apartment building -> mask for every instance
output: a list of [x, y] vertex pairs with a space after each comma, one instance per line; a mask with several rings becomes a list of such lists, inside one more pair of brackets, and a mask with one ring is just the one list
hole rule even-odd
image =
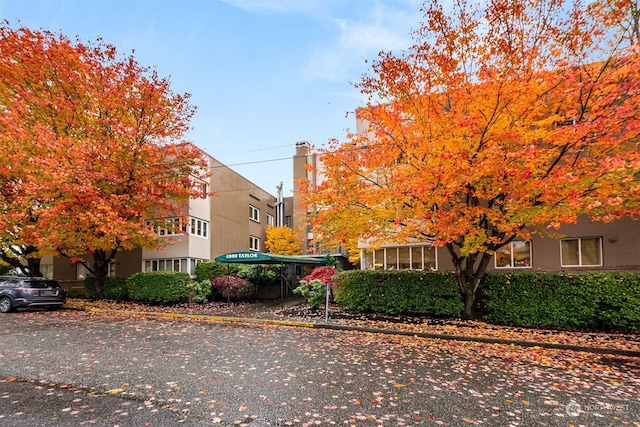
[[[203, 182], [203, 195], [210, 191], [214, 195], [190, 200], [185, 209], [186, 224], [179, 224], [185, 232], [169, 234], [165, 229], [157, 228], [156, 232], [161, 236], [173, 242], [163, 250], [136, 249], [119, 253], [116, 259], [109, 267], [109, 275], [126, 277], [141, 271], [179, 271], [194, 274], [197, 263], [212, 260], [223, 253], [242, 251], [265, 251], [266, 227], [275, 224], [277, 198], [204, 152], [211, 172], [208, 182]], [[46, 257], [42, 259], [43, 273], [63, 282], [82, 281], [88, 273], [81, 264], [74, 264], [64, 257]]]
[[[564, 224], [557, 232], [558, 239], [535, 234], [530, 241], [517, 240], [502, 248], [496, 254], [488, 269], [496, 271], [574, 271], [597, 270], [640, 270], [640, 221], [624, 218], [609, 223], [591, 222], [583, 218], [575, 224]], [[388, 245], [374, 250], [368, 248], [366, 244], [361, 244], [360, 269], [384, 269], [389, 270], [402, 269], [427, 270], [453, 270], [453, 265], [447, 249], [443, 247], [434, 247], [429, 241], [416, 241], [409, 244]], [[322, 181], [322, 162], [318, 156], [310, 152], [310, 144], [303, 142], [296, 144], [296, 152], [294, 158], [294, 180], [304, 178], [308, 179], [313, 185], [319, 185]], [[299, 196], [294, 195], [293, 203], [296, 207], [293, 225], [305, 227], [305, 239], [306, 249], [312, 253], [317, 248], [313, 240], [313, 233], [306, 220], [307, 214], [299, 204]], [[356, 132], [366, 132], [367, 128], [366, 123], [357, 122]], [[305, 165], [311, 165], [317, 168], [318, 173], [309, 172]]]

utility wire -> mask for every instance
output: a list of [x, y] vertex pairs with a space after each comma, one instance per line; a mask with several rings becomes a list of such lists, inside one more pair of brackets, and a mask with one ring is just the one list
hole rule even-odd
[[262, 160], [257, 161], [247, 162], [232, 164], [221, 164], [216, 166], [212, 166], [211, 169], [221, 168], [228, 167], [238, 166], [254, 164], [272, 162], [279, 161], [290, 160], [293, 158], [291, 157], [284, 157], [286, 158], [281, 158]]

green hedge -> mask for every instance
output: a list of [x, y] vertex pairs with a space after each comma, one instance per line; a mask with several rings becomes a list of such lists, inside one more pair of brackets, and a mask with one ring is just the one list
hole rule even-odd
[[[109, 276], [104, 278], [104, 293], [102, 297], [105, 299], [109, 299], [121, 301], [128, 299], [128, 291], [125, 277], [113, 277]], [[84, 281], [84, 288], [88, 297], [93, 298], [98, 298], [95, 282], [95, 277], [87, 277]]]
[[224, 263], [214, 262], [201, 262], [196, 265], [195, 274], [195, 279], [198, 283], [204, 280], [210, 280], [222, 276], [230, 274], [231, 275], [235, 275], [238, 271], [239, 267], [235, 264]]
[[455, 277], [451, 272], [388, 271], [382, 270], [370, 271], [354, 270], [339, 272], [334, 278], [334, 296], [336, 302], [358, 312], [371, 312], [391, 314], [407, 313], [440, 316], [460, 316], [463, 308]]
[[179, 302], [187, 299], [189, 295], [189, 286], [190, 278], [189, 273], [162, 271], [156, 272], [145, 272], [137, 273], [127, 278], [127, 287], [129, 296], [132, 300], [137, 301], [155, 303], [168, 303]]
[[531, 327], [546, 327], [560, 329], [586, 329], [609, 330], [613, 329], [640, 330], [640, 273], [596, 272], [584, 273], [493, 273], [488, 275], [483, 283], [485, 320], [495, 323]]

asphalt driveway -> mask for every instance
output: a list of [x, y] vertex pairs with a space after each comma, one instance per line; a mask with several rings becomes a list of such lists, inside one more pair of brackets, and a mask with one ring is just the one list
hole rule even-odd
[[640, 359], [630, 357], [598, 355], [559, 350], [439, 340], [414, 337], [253, 324], [97, 314], [64, 311], [52, 312], [33, 311], [1, 316], [0, 379], [0, 426], [170, 426], [174, 425], [211, 426], [353, 425], [366, 426], [424, 425], [545, 426], [640, 426]]

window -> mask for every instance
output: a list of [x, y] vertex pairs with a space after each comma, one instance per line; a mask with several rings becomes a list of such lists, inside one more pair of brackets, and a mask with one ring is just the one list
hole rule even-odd
[[193, 235], [202, 237], [207, 238], [208, 236], [208, 222], [200, 219], [195, 218], [191, 218], [190, 223], [190, 234]]
[[167, 271], [184, 272], [192, 275], [195, 274], [195, 268], [198, 263], [205, 261], [200, 259], [186, 258], [172, 258], [168, 259], [162, 259], [144, 260], [144, 271], [148, 272], [153, 271]]
[[250, 214], [250, 219], [256, 222], [259, 222], [259, 209], [251, 205], [249, 210]]
[[399, 247], [398, 250], [398, 268], [401, 270], [406, 270], [410, 269], [411, 266], [410, 261], [410, 248], [408, 247]]
[[292, 228], [292, 216], [288, 215], [284, 217], [284, 225], [287, 227]]
[[53, 279], [53, 265], [51, 264], [41, 264], [40, 269], [43, 276], [49, 279]]
[[89, 272], [87, 268], [82, 264], [80, 263], [76, 263], [76, 276], [77, 280], [83, 280], [89, 276]]
[[117, 265], [115, 260], [111, 260], [107, 267], [107, 275], [110, 277], [115, 277], [116, 275], [116, 265]]
[[179, 218], [172, 218], [165, 220], [166, 226], [163, 226], [162, 222], [155, 224], [151, 221], [147, 221], [147, 225], [160, 236], [164, 236], [181, 235], [186, 231], [181, 219]]
[[561, 241], [561, 265], [564, 267], [579, 266], [598, 266], [602, 265], [602, 245], [601, 238], [597, 237], [598, 238], [579, 238], [565, 239]]
[[386, 248], [385, 253], [386, 251], [386, 261], [385, 268], [388, 270], [394, 270], [398, 269], [397, 263], [398, 257], [398, 253], [397, 248]]
[[504, 246], [496, 251], [494, 260], [496, 268], [527, 268], [531, 267], [531, 246], [530, 242], [524, 241], [513, 241], [509, 244]]
[[380, 269], [393, 270], [397, 269], [404, 270], [408, 269], [419, 270], [436, 270], [436, 251], [434, 247], [430, 246], [412, 246], [408, 247], [392, 247], [377, 249], [373, 251], [363, 251], [361, 258], [361, 269], [376, 270]]
[[202, 181], [194, 183], [194, 194], [195, 198], [203, 199], [207, 200], [209, 195], [208, 184], [205, 182]]
[[259, 251], [260, 249], [260, 239], [254, 236], [250, 236], [249, 242], [249, 247], [251, 251]]
[[270, 214], [268, 214], [266, 215], [267, 219], [267, 225], [273, 226], [274, 224], [274, 216]]

